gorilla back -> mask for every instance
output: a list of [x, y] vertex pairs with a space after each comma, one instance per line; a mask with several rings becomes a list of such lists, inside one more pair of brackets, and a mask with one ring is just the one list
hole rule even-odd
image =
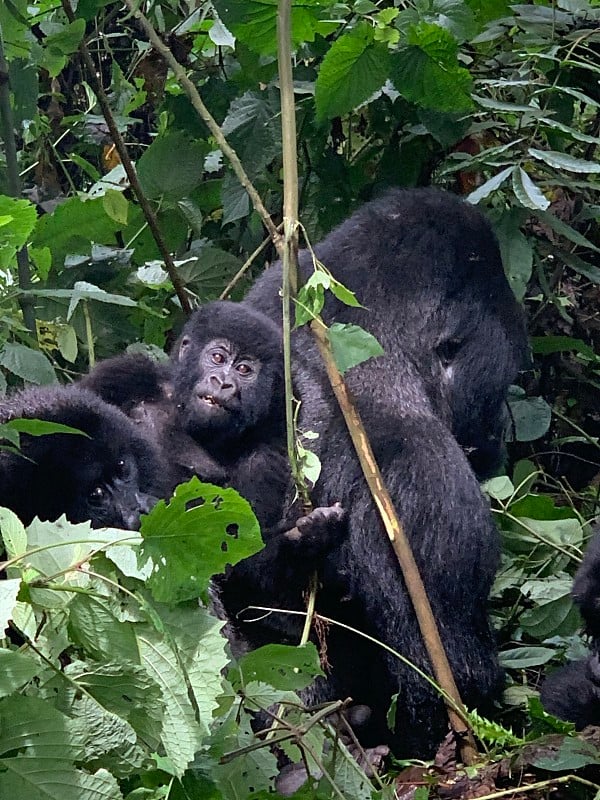
[[[506, 392], [522, 364], [526, 350], [526, 337], [522, 314], [503, 271], [498, 245], [488, 222], [478, 210], [453, 195], [434, 189], [393, 190], [364, 206], [314, 248], [317, 257], [335, 277], [355, 293], [365, 308], [348, 308], [329, 293], [323, 313], [326, 322], [355, 323], [372, 332], [386, 350], [383, 357], [360, 366], [358, 385], [375, 387], [392, 415], [399, 404], [399, 384], [406, 380], [402, 372], [402, 354], [409, 354], [418, 371], [437, 416], [447, 422], [480, 477], [492, 475], [502, 461]], [[279, 263], [264, 273], [249, 292], [247, 301], [274, 319], [281, 319], [281, 267]], [[302, 277], [306, 280], [314, 269], [310, 252], [302, 251], [299, 258]]]
[[52, 434], [41, 436], [21, 435], [21, 454], [0, 449], [0, 505], [12, 509], [26, 525], [36, 516], [43, 520], [54, 520], [63, 514], [73, 523], [91, 520], [94, 527], [110, 526], [131, 529], [137, 527], [140, 513], [149, 511], [155, 495], [161, 492], [154, 484], [160, 472], [155, 451], [150, 443], [140, 436], [132, 422], [121, 412], [105, 403], [93, 393], [78, 387], [45, 387], [28, 389], [8, 397], [0, 403], [0, 423], [19, 418], [37, 419], [64, 424], [82, 431], [86, 435]]

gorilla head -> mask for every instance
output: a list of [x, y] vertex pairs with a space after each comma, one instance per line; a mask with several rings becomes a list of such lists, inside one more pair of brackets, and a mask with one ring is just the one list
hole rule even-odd
[[187, 323], [173, 355], [173, 386], [181, 425], [187, 433], [214, 450], [231, 442], [239, 443], [240, 437], [257, 432], [266, 421], [277, 426], [283, 411], [283, 365], [281, 335], [276, 325], [259, 312], [239, 303], [222, 301], [209, 304], [198, 310]]
[[84, 435], [60, 433], [37, 436], [21, 434], [21, 453], [6, 449], [0, 451], [0, 505], [11, 508], [26, 525], [36, 516], [43, 520], [55, 520], [64, 513], [73, 524], [90, 519], [94, 527], [114, 527], [134, 529], [138, 526], [140, 513], [149, 511], [154, 499], [151, 495], [161, 493], [155, 482], [160, 472], [154, 447], [139, 434], [134, 425], [123, 413], [105, 403], [89, 391], [76, 387], [45, 387], [24, 390], [0, 403], [0, 423], [19, 418], [36, 419], [68, 425], [81, 431]]

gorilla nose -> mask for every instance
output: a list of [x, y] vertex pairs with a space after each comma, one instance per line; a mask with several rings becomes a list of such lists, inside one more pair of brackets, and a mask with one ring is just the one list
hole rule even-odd
[[150, 512], [154, 505], [158, 502], [158, 498], [152, 495], [143, 493], [136, 493], [137, 510], [138, 514], [146, 514]]

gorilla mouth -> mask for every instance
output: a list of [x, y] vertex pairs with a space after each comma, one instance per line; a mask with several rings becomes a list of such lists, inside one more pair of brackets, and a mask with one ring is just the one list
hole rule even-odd
[[212, 407], [218, 408], [226, 410], [224, 405], [220, 402], [212, 395], [200, 395], [198, 398], [200, 402]]

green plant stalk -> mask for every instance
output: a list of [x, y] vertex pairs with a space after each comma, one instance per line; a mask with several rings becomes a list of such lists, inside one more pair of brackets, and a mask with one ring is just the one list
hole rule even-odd
[[293, 386], [291, 366], [291, 306], [298, 287], [297, 253], [298, 249], [298, 181], [296, 139], [295, 105], [291, 59], [291, 0], [279, 0], [277, 16], [278, 66], [280, 91], [282, 130], [283, 186], [283, 218], [284, 232], [282, 304], [286, 426], [288, 456], [296, 488], [305, 506], [310, 505], [306, 484], [300, 468], [297, 453], [293, 401]]
[[[8, 189], [11, 196], [18, 199], [21, 194], [21, 183], [19, 175], [16, 143], [14, 133], [14, 122], [10, 97], [9, 75], [8, 66], [4, 53], [2, 31], [0, 27], [0, 110], [1, 132], [4, 145], [6, 164]], [[16, 254], [17, 261], [18, 281], [20, 289], [26, 291], [31, 288], [31, 279], [27, 247], [23, 246]], [[37, 331], [33, 296], [20, 296], [19, 301], [25, 325], [32, 335], [37, 344]]]
[[84, 300], [82, 301], [83, 313], [85, 322], [86, 340], [88, 348], [88, 362], [90, 370], [95, 366], [95, 351], [91, 319], [89, 311], [88, 302]]

